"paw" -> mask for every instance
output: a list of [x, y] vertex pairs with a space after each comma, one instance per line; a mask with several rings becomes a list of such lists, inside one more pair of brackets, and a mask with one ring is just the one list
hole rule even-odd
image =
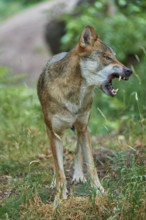
[[99, 182], [97, 183], [91, 183], [91, 186], [96, 190], [96, 194], [99, 195], [101, 195], [105, 193], [105, 191], [101, 184]]
[[72, 183], [78, 184], [76, 183], [82, 183], [80, 182], [85, 183], [87, 181], [86, 178], [85, 178], [83, 173], [74, 173], [72, 180]]
[[58, 193], [57, 191], [57, 193], [54, 200], [54, 204], [53, 205], [55, 210], [57, 207], [58, 207], [62, 200], [68, 199], [67, 198], [68, 191], [66, 187], [64, 187], [61, 191], [60, 189]]
[[62, 200], [60, 199], [58, 195], [56, 195], [54, 200], [53, 207], [54, 211], [57, 209], [60, 204]]
[[59, 188], [56, 190], [58, 191], [56, 196], [57, 196], [62, 200], [67, 199], [68, 193], [67, 187], [66, 186], [66, 182], [62, 184], [61, 184]]
[[105, 194], [105, 191], [103, 187], [101, 186], [97, 187], [96, 188], [96, 193], [97, 195], [101, 195]]
[[60, 197], [62, 200], [67, 199], [68, 193], [68, 191], [65, 184], [62, 189], [61, 188], [59, 193]]
[[105, 193], [105, 189], [101, 186], [100, 185], [99, 189], [102, 194], [104, 194]]

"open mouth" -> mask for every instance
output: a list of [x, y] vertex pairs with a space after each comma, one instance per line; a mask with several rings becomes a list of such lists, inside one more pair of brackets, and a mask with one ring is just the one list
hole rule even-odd
[[118, 90], [119, 89], [114, 89], [112, 84], [112, 80], [116, 78], [118, 78], [120, 82], [121, 78], [123, 80], [127, 80], [130, 78], [127, 76], [122, 76], [116, 73], [114, 73], [110, 75], [108, 81], [104, 84], [103, 84], [101, 88], [102, 88], [102, 89], [107, 95], [111, 96], [115, 96], [117, 94]]

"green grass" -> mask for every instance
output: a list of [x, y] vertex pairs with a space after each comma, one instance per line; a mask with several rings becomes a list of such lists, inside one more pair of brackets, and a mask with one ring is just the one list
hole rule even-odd
[[[54, 192], [49, 187], [52, 177], [53, 170], [52, 157], [49, 148], [49, 142], [47, 137], [43, 120], [41, 110], [35, 89], [32, 89], [25, 86], [11, 86], [6, 83], [5, 74], [1, 74], [0, 103], [0, 191], [0, 219], [56, 219], [69, 219], [69, 216], [77, 216], [78, 219], [101, 219], [142, 220], [146, 219], [145, 189], [146, 177], [145, 173], [146, 169], [145, 158], [146, 154], [145, 145], [145, 121], [141, 121], [143, 118], [143, 113], [136, 112], [133, 118], [129, 117], [129, 113], [124, 115], [122, 121], [120, 121], [120, 115], [115, 119], [110, 112], [109, 107], [109, 117], [104, 107], [97, 110], [96, 102], [94, 106], [91, 119], [90, 128], [92, 135], [92, 142], [95, 148], [99, 145], [103, 146], [107, 149], [108, 146], [112, 154], [105, 156], [104, 151], [100, 150], [103, 157], [100, 162], [95, 158], [95, 162], [102, 174], [102, 183], [107, 192], [105, 196], [97, 199], [93, 190], [88, 185], [68, 186], [72, 189], [73, 193], [69, 200], [65, 201], [56, 213], [50, 213], [52, 209], [52, 203], [54, 196]], [[71, 164], [72, 162], [75, 138], [73, 133], [69, 132], [65, 135], [64, 140], [66, 149], [65, 158]], [[113, 105], [115, 100], [103, 96], [105, 103], [113, 101]], [[110, 139], [111, 132], [119, 130], [119, 133], [115, 132]], [[0, 72], [5, 72], [3, 67]], [[96, 136], [99, 131], [100, 137]], [[70, 219], [75, 219], [75, 217], [70, 217]], [[101, 98], [98, 102], [101, 103]]]
[[43, 0], [29, 0], [31, 1], [25, 0], [0, 0], [0, 22], [2, 22], [7, 19], [18, 13], [23, 10], [27, 8], [28, 8], [28, 7], [40, 2], [43, 2]]

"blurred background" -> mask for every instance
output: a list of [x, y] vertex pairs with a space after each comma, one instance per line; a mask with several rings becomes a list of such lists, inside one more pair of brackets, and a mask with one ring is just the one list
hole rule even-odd
[[90, 129], [93, 134], [103, 134], [115, 131], [121, 132], [124, 136], [131, 140], [131, 130], [135, 135], [135, 139], [144, 137], [146, 122], [146, 79], [145, 74], [146, 52], [146, 2], [143, 0], [83, 0], [74, 0], [70, 1], [66, 0], [52, 0], [47, 1], [35, 0], [0, 0], [0, 100], [1, 103], [0, 112], [1, 127], [5, 132], [7, 123], [13, 127], [18, 123], [18, 128], [23, 122], [31, 119], [32, 123], [36, 123], [35, 126], [41, 121], [41, 112], [36, 93], [36, 85], [38, 77], [47, 61], [52, 55], [63, 51], [67, 51], [74, 47], [79, 38], [82, 28], [86, 25], [90, 25], [94, 27], [101, 39], [113, 48], [117, 55], [118, 59], [133, 70], [134, 73], [128, 82], [123, 81], [119, 82], [114, 80], [115, 87], [119, 88], [118, 95], [114, 98], [108, 97], [97, 89], [95, 96], [92, 115], [90, 122]]

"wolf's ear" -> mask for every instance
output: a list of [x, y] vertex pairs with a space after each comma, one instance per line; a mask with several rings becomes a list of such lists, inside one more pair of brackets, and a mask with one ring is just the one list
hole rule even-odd
[[95, 31], [93, 27], [89, 26], [86, 26], [83, 30], [81, 35], [79, 43], [80, 47], [84, 48], [88, 47], [92, 47], [93, 46], [95, 41], [97, 40], [98, 36], [97, 36]]

